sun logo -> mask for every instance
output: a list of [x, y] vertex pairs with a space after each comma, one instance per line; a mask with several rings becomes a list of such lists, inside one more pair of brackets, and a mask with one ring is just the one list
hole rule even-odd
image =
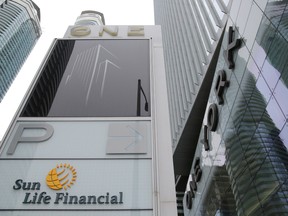
[[56, 167], [49, 171], [48, 175], [46, 177], [46, 183], [48, 187], [54, 190], [59, 190], [64, 188], [65, 190], [69, 187], [70, 189], [71, 185], [73, 185], [76, 180], [77, 176], [76, 174], [77, 174], [74, 167], [69, 164], [68, 164], [64, 163], [66, 164], [61, 164], [56, 166]]

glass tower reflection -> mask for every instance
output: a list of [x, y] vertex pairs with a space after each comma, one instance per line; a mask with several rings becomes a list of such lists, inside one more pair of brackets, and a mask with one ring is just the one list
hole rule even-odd
[[[191, 210], [185, 208], [185, 215], [243, 215], [247, 216], [268, 215], [288, 215], [288, 154], [287, 150], [288, 142], [288, 102], [287, 98], [288, 92], [288, 58], [287, 54], [288, 46], [287, 36], [288, 10], [288, 1], [269, 1], [261, 14], [260, 24], [251, 50], [246, 45], [248, 41], [243, 40], [241, 55], [246, 52], [248, 56], [243, 57], [239, 54], [240, 50], [234, 54], [235, 64], [235, 70], [229, 70], [227, 66], [222, 64], [223, 56], [220, 52], [217, 70], [226, 70], [230, 83], [224, 97], [224, 105], [218, 105], [214, 89], [210, 93], [209, 103], [216, 103], [219, 110], [219, 123], [216, 133], [209, 133], [210, 151], [205, 151], [202, 142], [204, 136], [203, 128], [200, 135], [195, 157], [201, 155], [203, 173], [202, 179], [197, 185], [197, 189]], [[237, 21], [231, 20], [230, 24], [237, 26]], [[212, 86], [215, 86], [217, 79], [216, 75]], [[227, 46], [224, 41], [222, 52]], [[247, 22], [255, 22], [251, 18]], [[194, 171], [192, 167], [191, 176]], [[187, 191], [191, 190], [187, 186]]]
[[0, 4], [0, 103], [3, 98], [24, 62], [27, 57], [36, 43], [41, 34], [40, 22], [40, 10], [38, 6], [33, 2], [29, 0], [22, 0], [18, 2], [10, 1], [1, 1]]

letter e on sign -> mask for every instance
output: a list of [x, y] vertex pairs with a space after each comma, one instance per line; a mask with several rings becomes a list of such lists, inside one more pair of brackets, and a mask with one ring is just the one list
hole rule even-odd
[[144, 30], [144, 26], [128, 26], [128, 36], [143, 36], [145, 35]]

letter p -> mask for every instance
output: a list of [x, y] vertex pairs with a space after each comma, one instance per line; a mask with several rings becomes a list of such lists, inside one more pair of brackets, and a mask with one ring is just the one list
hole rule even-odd
[[[52, 136], [53, 132], [54, 131], [52, 126], [48, 124], [44, 123], [40, 123], [28, 124], [20, 123], [17, 129], [16, 128], [16, 133], [15, 133], [10, 145], [7, 151], [7, 155], [13, 155], [15, 151], [18, 144], [19, 143], [33, 143], [42, 142], [47, 140]], [[40, 136], [23, 136], [24, 129], [25, 130], [34, 130], [45, 130], [45, 134], [44, 134]]]

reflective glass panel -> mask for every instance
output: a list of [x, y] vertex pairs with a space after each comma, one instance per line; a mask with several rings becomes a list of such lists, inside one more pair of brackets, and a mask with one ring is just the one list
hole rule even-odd
[[150, 116], [150, 67], [149, 40], [145, 39], [139, 40], [58, 40], [52, 51], [23, 112], [21, 116], [28, 117], [37, 117], [41, 116], [56, 117], [117, 117]]

